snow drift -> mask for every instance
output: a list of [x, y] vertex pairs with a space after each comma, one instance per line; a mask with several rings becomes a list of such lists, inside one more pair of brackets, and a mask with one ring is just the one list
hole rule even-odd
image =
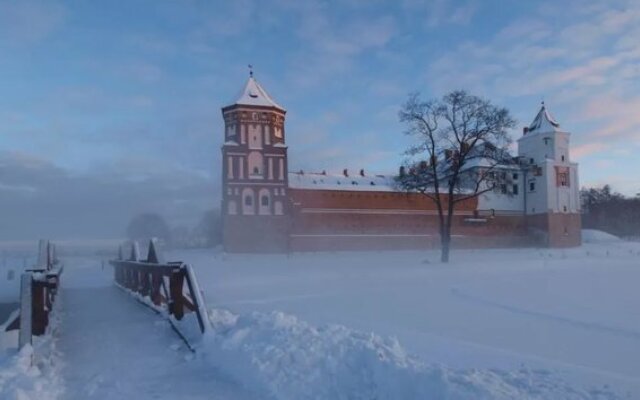
[[607, 243], [618, 242], [622, 240], [616, 236], [600, 230], [588, 229], [582, 229], [582, 238], [584, 243]]
[[457, 371], [438, 366], [431, 366], [407, 355], [397, 340], [382, 338], [373, 334], [367, 334], [336, 325], [316, 327], [280, 312], [235, 315], [223, 310], [210, 310], [214, 333], [204, 338], [204, 349], [208, 359], [218, 370], [226, 372], [248, 388], [277, 400], [323, 399], [449, 399], [453, 400], [474, 399], [540, 399], [561, 398], [567, 400], [600, 399], [618, 399], [615, 394], [606, 389], [585, 391], [572, 388], [548, 371], [524, 369], [510, 372], [489, 370], [475, 370]]

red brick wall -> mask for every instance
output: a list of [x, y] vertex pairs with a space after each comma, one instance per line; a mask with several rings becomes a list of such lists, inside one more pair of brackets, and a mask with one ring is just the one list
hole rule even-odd
[[[440, 245], [438, 217], [435, 204], [423, 195], [387, 192], [329, 191], [289, 189], [290, 216], [226, 216], [224, 220], [224, 241], [226, 250], [232, 252], [334, 251], [344, 250], [390, 250], [436, 248]], [[543, 214], [532, 216], [502, 215], [480, 218], [473, 217], [477, 199], [471, 199], [462, 203], [454, 218], [452, 229], [452, 244], [454, 248], [517, 247], [544, 245], [552, 247], [567, 247], [580, 245], [580, 214]], [[532, 228], [542, 234], [531, 235]]]
[[581, 237], [581, 218], [580, 214], [563, 213], [550, 213], [546, 214], [540, 214], [526, 217], [529, 228], [540, 233], [543, 244], [549, 247], [560, 248], [573, 247], [580, 246], [582, 242]]
[[277, 252], [275, 253], [287, 252], [289, 248], [288, 239], [289, 241], [290, 218], [287, 216], [254, 216], [228, 215], [223, 218], [223, 244], [225, 251], [236, 253], [262, 253]]
[[[439, 233], [439, 222], [435, 203], [424, 195], [411, 193], [344, 191], [330, 191], [290, 189], [290, 197], [293, 203], [290, 248], [294, 251], [415, 249], [438, 247], [440, 242]], [[498, 216], [480, 221], [473, 219], [478, 199], [470, 199], [460, 203], [452, 225], [453, 247], [502, 247], [521, 246], [530, 241], [526, 233], [526, 220], [520, 216]]]

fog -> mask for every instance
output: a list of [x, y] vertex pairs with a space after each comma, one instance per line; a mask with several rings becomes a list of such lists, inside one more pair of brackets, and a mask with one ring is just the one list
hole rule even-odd
[[0, 151], [0, 208], [2, 215], [0, 226], [0, 240], [35, 240], [39, 238], [64, 239], [124, 238], [126, 226], [133, 216], [142, 212], [155, 212], [165, 217], [169, 225], [191, 227], [197, 223], [205, 211], [219, 206], [219, 184], [213, 173], [205, 174], [179, 169], [169, 172], [155, 169], [153, 164], [143, 171], [125, 166], [118, 169], [80, 173], [70, 171], [56, 165], [53, 161], [37, 158], [16, 152]]

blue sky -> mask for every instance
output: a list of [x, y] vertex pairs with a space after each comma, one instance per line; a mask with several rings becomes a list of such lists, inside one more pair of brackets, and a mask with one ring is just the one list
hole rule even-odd
[[[220, 146], [222, 138], [220, 107], [231, 101], [247, 79], [247, 64], [254, 64], [256, 78], [287, 110], [287, 130], [291, 168], [337, 170], [363, 168], [377, 172], [394, 172], [409, 141], [397, 119], [397, 110], [409, 92], [417, 91], [432, 98], [461, 87], [509, 108], [520, 123], [514, 138], [530, 123], [543, 99], [564, 128], [572, 132], [573, 159], [581, 163], [581, 185], [610, 184], [627, 195], [640, 192], [637, 155], [640, 145], [640, 3], [632, 0], [504, 1], [463, 0], [335, 1], [288, 0], [186, 1], [129, 0], [112, 2], [0, 0], [0, 177], [0, 189], [14, 215], [30, 214], [28, 207], [48, 206], [62, 214], [98, 201], [109, 212], [102, 235], [116, 235], [131, 215], [146, 208], [163, 213], [176, 223], [193, 224], [201, 212], [218, 204]], [[70, 223], [63, 235], [82, 234], [100, 221], [88, 208], [85, 229]], [[137, 201], [123, 201], [112, 192], [135, 192]], [[61, 198], [52, 203], [52, 185]]]

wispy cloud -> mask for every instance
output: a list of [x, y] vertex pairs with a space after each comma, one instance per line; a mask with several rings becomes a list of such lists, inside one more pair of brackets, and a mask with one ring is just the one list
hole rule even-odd
[[15, 47], [30, 45], [40, 42], [55, 32], [62, 27], [68, 14], [65, 8], [56, 1], [18, 0], [8, 0], [0, 2], [0, 44], [3, 44]]

